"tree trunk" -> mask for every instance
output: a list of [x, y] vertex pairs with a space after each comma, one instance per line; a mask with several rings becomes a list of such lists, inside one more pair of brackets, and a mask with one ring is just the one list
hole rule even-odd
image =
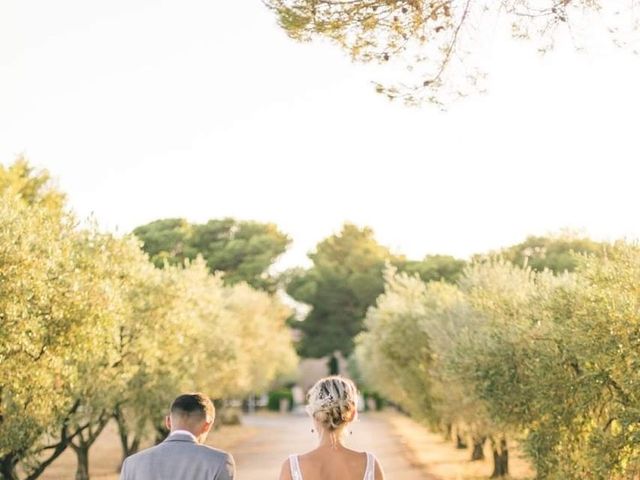
[[459, 449], [465, 449], [467, 448], [467, 444], [465, 443], [464, 439], [460, 434], [458, 431], [456, 434], [456, 448]]
[[122, 459], [118, 471], [120, 471], [122, 464], [127, 457], [139, 451], [141, 440], [140, 436], [136, 433], [132, 439], [123, 414], [120, 408], [117, 408], [114, 413], [114, 418], [117, 424], [122, 453]]
[[122, 457], [120, 464], [118, 468], [118, 472], [120, 472], [125, 459], [130, 456], [138, 452], [140, 448], [141, 438], [136, 434], [133, 438], [130, 444], [125, 447], [123, 444]]
[[506, 438], [502, 437], [498, 443], [492, 438], [492, 445], [494, 464], [494, 470], [490, 478], [496, 478], [505, 477], [509, 475], [508, 460], [509, 455]]
[[444, 438], [447, 442], [448, 441], [452, 440], [452, 433], [453, 427], [451, 423], [446, 423], [445, 426], [445, 431]]
[[19, 480], [16, 472], [16, 467], [18, 460], [16, 454], [10, 453], [0, 459], [0, 477], [4, 480]]
[[486, 440], [486, 436], [473, 436], [473, 448], [472, 452], [471, 461], [476, 461], [485, 459], [484, 450], [484, 445]]
[[330, 375], [338, 375], [339, 373], [339, 363], [337, 358], [335, 354], [333, 354], [330, 358], [327, 363], [328, 370]]
[[129, 456], [134, 454], [138, 452], [140, 448], [141, 440], [140, 436], [137, 434], [135, 434], [130, 445], [128, 450], [128, 454]]
[[70, 439], [67, 435], [66, 425], [62, 430], [59, 442], [54, 445], [50, 446], [45, 450], [53, 450], [49, 457], [39, 462], [34, 468], [30, 470], [28, 475], [23, 478], [23, 480], [34, 480], [40, 477], [46, 469], [52, 463], [66, 450], [70, 443]]
[[[36, 456], [41, 459], [27, 472], [23, 478], [23, 480], [34, 480], [40, 477], [47, 467], [57, 459], [67, 448], [74, 437], [82, 432], [80, 428], [70, 435], [68, 431], [68, 421], [77, 410], [80, 404], [77, 400], [68, 413], [64, 421], [59, 435], [59, 439], [57, 443], [43, 447], [38, 451]], [[49, 451], [51, 452], [48, 457], [44, 458], [44, 453]]]
[[75, 478], [75, 480], [89, 480], [89, 449], [86, 445], [82, 445], [82, 446], [78, 448], [74, 447], [76, 453], [77, 461], [77, 468]]
[[[77, 462], [77, 467], [75, 480], [90, 480], [89, 467], [89, 450], [101, 433], [111, 417], [106, 411], [103, 411], [97, 421], [87, 424], [86, 428], [82, 428], [77, 437], [77, 445], [73, 440], [69, 444], [76, 454]], [[95, 426], [95, 429], [91, 428]]]
[[[155, 441], [156, 444], [162, 443], [168, 436], [170, 432], [169, 431], [164, 424], [162, 425], [156, 425], [155, 430], [156, 430]], [[216, 411], [218, 410], [216, 407]]]

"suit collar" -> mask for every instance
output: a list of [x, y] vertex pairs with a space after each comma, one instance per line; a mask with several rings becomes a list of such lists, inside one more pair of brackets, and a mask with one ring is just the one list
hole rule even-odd
[[165, 440], [165, 442], [180, 442], [197, 443], [195, 436], [194, 436], [188, 432], [179, 431], [175, 431], [170, 434]]

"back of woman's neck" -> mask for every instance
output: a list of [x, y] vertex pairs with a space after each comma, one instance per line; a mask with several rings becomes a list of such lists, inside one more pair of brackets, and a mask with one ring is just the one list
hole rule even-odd
[[342, 449], [346, 448], [342, 440], [341, 432], [334, 432], [330, 433], [328, 432], [323, 434], [319, 440], [318, 448], [330, 448], [337, 449], [341, 448]]

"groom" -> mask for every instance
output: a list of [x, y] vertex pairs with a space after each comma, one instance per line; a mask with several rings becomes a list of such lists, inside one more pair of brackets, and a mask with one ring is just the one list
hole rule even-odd
[[214, 421], [215, 409], [209, 398], [201, 393], [179, 395], [170, 407], [170, 415], [166, 417], [166, 425], [171, 432], [165, 441], [156, 446], [126, 458], [122, 466], [120, 480], [234, 480], [235, 468], [233, 457], [228, 453], [203, 445]]

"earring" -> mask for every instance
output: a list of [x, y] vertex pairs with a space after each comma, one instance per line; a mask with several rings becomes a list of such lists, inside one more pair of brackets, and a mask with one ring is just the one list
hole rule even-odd
[[311, 433], [315, 433], [315, 429], [313, 428], [311, 428]]

